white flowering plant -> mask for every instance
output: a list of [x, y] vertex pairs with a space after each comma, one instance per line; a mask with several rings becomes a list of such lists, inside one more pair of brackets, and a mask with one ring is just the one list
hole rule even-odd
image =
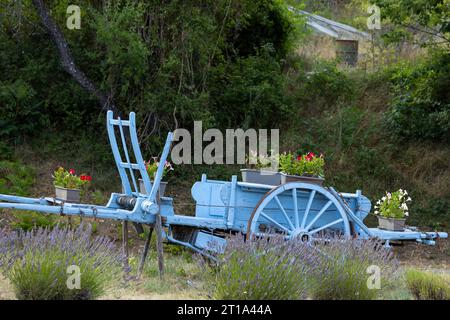
[[409, 196], [406, 190], [399, 189], [399, 190], [391, 193], [386, 191], [386, 195], [377, 201], [375, 208], [375, 214], [386, 218], [390, 218], [401, 219], [409, 215], [409, 209], [407, 204], [413, 200]]

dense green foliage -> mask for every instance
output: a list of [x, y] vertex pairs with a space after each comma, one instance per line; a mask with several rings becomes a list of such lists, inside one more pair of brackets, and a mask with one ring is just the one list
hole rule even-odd
[[406, 139], [438, 139], [450, 142], [450, 54], [447, 52], [438, 52], [431, 59], [418, 64], [411, 65], [403, 64], [396, 68], [393, 72], [391, 80], [393, 84], [393, 98], [391, 108], [386, 115], [386, 121], [389, 127], [399, 136]]
[[381, 14], [384, 19], [391, 22], [398, 27], [391, 33], [397, 36], [411, 36], [410, 29], [429, 35], [427, 43], [432, 45], [444, 42], [447, 47], [450, 45], [450, 2], [447, 0], [376, 0], [373, 2], [381, 7]]
[[[408, 189], [413, 199], [408, 223], [440, 228], [446, 227], [450, 218], [449, 135], [449, 59], [443, 45], [429, 46], [423, 57], [411, 63], [404, 61], [370, 71], [364, 68], [352, 70], [340, 67], [334, 62], [296, 55], [295, 50], [302, 45], [300, 19], [293, 17], [282, 0], [247, 1], [133, 1], [78, 1], [82, 11], [81, 30], [65, 29], [67, 0], [45, 2], [67, 40], [77, 65], [101, 90], [111, 97], [124, 115], [132, 110], [137, 113], [141, 146], [146, 160], [159, 154], [166, 131], [179, 127], [191, 128], [193, 120], [203, 120], [203, 128], [280, 128], [282, 151], [304, 154], [310, 151], [325, 154], [325, 183], [343, 191], [361, 190], [371, 199], [379, 199], [387, 190]], [[51, 184], [51, 173], [57, 166], [74, 167], [93, 176], [92, 187], [97, 196], [103, 191], [116, 191], [120, 188], [105, 130], [104, 115], [97, 100], [89, 94], [61, 68], [58, 53], [30, 0], [0, 7], [0, 139], [0, 159], [8, 159], [0, 168], [0, 193], [28, 194], [32, 183], [26, 175], [14, 180], [23, 170], [11, 175], [11, 166], [30, 165], [39, 171], [39, 187]], [[336, 2], [307, 0], [304, 9], [365, 29], [367, 0], [348, 0]], [[193, 181], [204, 171], [212, 178], [228, 180], [231, 174], [239, 174], [239, 166], [186, 166], [177, 166], [168, 179], [188, 193]], [[391, 7], [383, 11], [383, 32], [398, 27], [408, 11], [406, 0], [396, 7], [393, 1], [379, 1]], [[423, 25], [431, 26], [445, 16], [436, 0], [422, 7], [414, 5], [417, 15], [423, 15]], [[401, 10], [396, 21], [394, 11]], [[37, 197], [46, 192], [35, 191]]]
[[[122, 112], [136, 111], [142, 118], [144, 130], [148, 121], [157, 121], [157, 128], [173, 129], [174, 125], [188, 127], [194, 119], [220, 126], [266, 125], [276, 119], [281, 120], [286, 108], [282, 93], [284, 80], [281, 76], [281, 66], [278, 61], [286, 55], [296, 34], [296, 21], [280, 0], [250, 1], [208, 1], [201, 3], [186, 1], [138, 1], [123, 0], [103, 3], [87, 1], [78, 1], [82, 11], [81, 30], [69, 30], [65, 28], [66, 9], [68, 1], [47, 1], [52, 15], [64, 33], [77, 64], [100, 89], [108, 94]], [[1, 56], [3, 62], [0, 68], [0, 103], [4, 106], [0, 111], [1, 126], [0, 135], [8, 138], [38, 133], [42, 127], [78, 133], [98, 124], [98, 115], [101, 109], [93, 97], [87, 93], [67, 74], [59, 66], [58, 54], [48, 34], [42, 27], [31, 1], [23, 1], [22, 5], [4, 7], [0, 14], [11, 16], [0, 24]], [[236, 112], [223, 113], [219, 111], [228, 107]], [[20, 14], [23, 18], [19, 20], [11, 18]]]
[[35, 182], [35, 178], [34, 171], [30, 166], [24, 165], [18, 162], [12, 161], [4, 160], [0, 162], [0, 193], [14, 193], [18, 195], [24, 196], [29, 194], [31, 188]]

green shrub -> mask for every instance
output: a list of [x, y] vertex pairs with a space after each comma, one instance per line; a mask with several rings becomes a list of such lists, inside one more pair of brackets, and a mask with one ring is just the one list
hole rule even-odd
[[40, 104], [35, 98], [34, 100], [35, 93], [34, 89], [26, 82], [22, 79], [17, 79], [10, 83], [2, 83], [0, 80], [0, 105], [2, 106], [0, 109], [0, 136], [12, 137], [31, 133], [38, 127], [40, 118]]
[[[104, 237], [98, 237], [91, 239], [91, 226], [81, 225], [75, 229], [64, 229], [57, 226], [51, 230], [43, 228], [26, 232], [9, 232], [5, 230], [0, 230], [0, 269], [13, 286], [18, 299], [37, 300], [95, 299], [103, 294], [108, 289], [110, 284], [116, 283], [123, 276], [122, 267], [124, 260], [122, 256], [111, 241]], [[80, 287], [72, 289], [66, 283], [72, 273], [68, 270], [68, 266], [78, 266], [80, 271]]]
[[348, 101], [354, 96], [355, 90], [355, 85], [351, 78], [345, 73], [337, 68], [336, 64], [334, 62], [322, 61], [318, 61], [313, 67], [311, 72], [301, 72], [297, 79], [297, 91], [295, 94], [300, 101], [311, 104], [314, 109], [320, 109], [321, 104], [327, 107], [336, 105], [336, 102]]
[[434, 273], [430, 272], [426, 272], [415, 269], [408, 269], [405, 273], [405, 275], [408, 287], [412, 295], [418, 300], [450, 300], [450, 276], [445, 274], [441, 275]]
[[285, 93], [287, 85], [287, 79], [282, 73], [281, 63], [272, 56], [274, 50], [271, 45], [267, 45], [255, 56], [251, 56], [236, 59], [236, 63], [222, 63], [211, 71], [211, 86], [210, 95], [212, 112], [218, 125], [224, 128], [243, 127], [272, 128], [283, 120], [288, 118], [292, 111], [289, 98]]
[[52, 214], [47, 215], [37, 212], [17, 211], [13, 212], [15, 220], [11, 224], [12, 227], [16, 229], [20, 229], [25, 231], [29, 231], [35, 228], [43, 227], [44, 228], [52, 228], [56, 223], [55, 218]]
[[9, 161], [5, 160], [0, 162], [0, 193], [12, 194], [24, 196], [29, 194], [31, 188], [35, 181], [35, 176], [34, 171], [31, 167], [27, 166], [15, 161]]

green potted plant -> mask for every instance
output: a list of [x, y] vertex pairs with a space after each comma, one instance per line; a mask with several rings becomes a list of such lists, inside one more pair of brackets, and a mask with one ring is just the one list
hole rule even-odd
[[[307, 153], [307, 154], [295, 156], [291, 153], [278, 154], [269, 156], [257, 156], [253, 154], [248, 158], [253, 160], [255, 169], [241, 169], [243, 182], [258, 183], [272, 185], [278, 185], [290, 182], [302, 182], [322, 185], [324, 180], [324, 159], [323, 155], [317, 156], [312, 152]], [[278, 161], [279, 165], [279, 172], [270, 171], [270, 166], [274, 161]]]
[[406, 217], [409, 215], [407, 202], [411, 202], [412, 201], [408, 194], [406, 190], [399, 189], [399, 190], [391, 193], [386, 191], [386, 195], [376, 202], [374, 214], [378, 216], [379, 228], [382, 229], [394, 231], [403, 231], [405, 226]]
[[[150, 179], [152, 182], [154, 179], [159, 165], [159, 161], [158, 158], [154, 157], [152, 159], [147, 162], [145, 162], [146, 169]], [[160, 185], [159, 190], [160, 196], [164, 196], [164, 194], [166, 187], [168, 183], [166, 181], [162, 181], [162, 179], [166, 176], [168, 172], [173, 170], [172, 164], [170, 162], [166, 161], [165, 163], [161, 181], [160, 180]], [[144, 183], [142, 179], [139, 179], [139, 184], [140, 192], [147, 195], [147, 191], [145, 187]]]
[[281, 174], [281, 183], [283, 184], [289, 182], [302, 182], [320, 185], [322, 185], [324, 180], [324, 166], [325, 162], [322, 153], [318, 156], [312, 152], [308, 152], [307, 154], [295, 156], [291, 153], [284, 153], [279, 156], [279, 166]]
[[74, 169], [66, 170], [62, 167], [58, 167], [54, 172], [53, 176], [55, 189], [55, 198], [61, 200], [71, 202], [80, 202], [81, 192], [82, 188], [88, 184], [91, 180], [91, 176], [85, 175], [77, 176]]

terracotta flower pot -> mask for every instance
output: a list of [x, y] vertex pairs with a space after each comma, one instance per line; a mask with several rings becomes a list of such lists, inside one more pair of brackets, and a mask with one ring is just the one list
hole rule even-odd
[[74, 203], [80, 202], [80, 190], [78, 189], [72, 189], [64, 188], [59, 186], [55, 186], [55, 195], [57, 199], [62, 200], [69, 202], [76, 202]]
[[387, 218], [387, 217], [378, 216], [379, 228], [382, 229], [392, 231], [403, 231], [405, 227], [405, 223], [406, 219]]

